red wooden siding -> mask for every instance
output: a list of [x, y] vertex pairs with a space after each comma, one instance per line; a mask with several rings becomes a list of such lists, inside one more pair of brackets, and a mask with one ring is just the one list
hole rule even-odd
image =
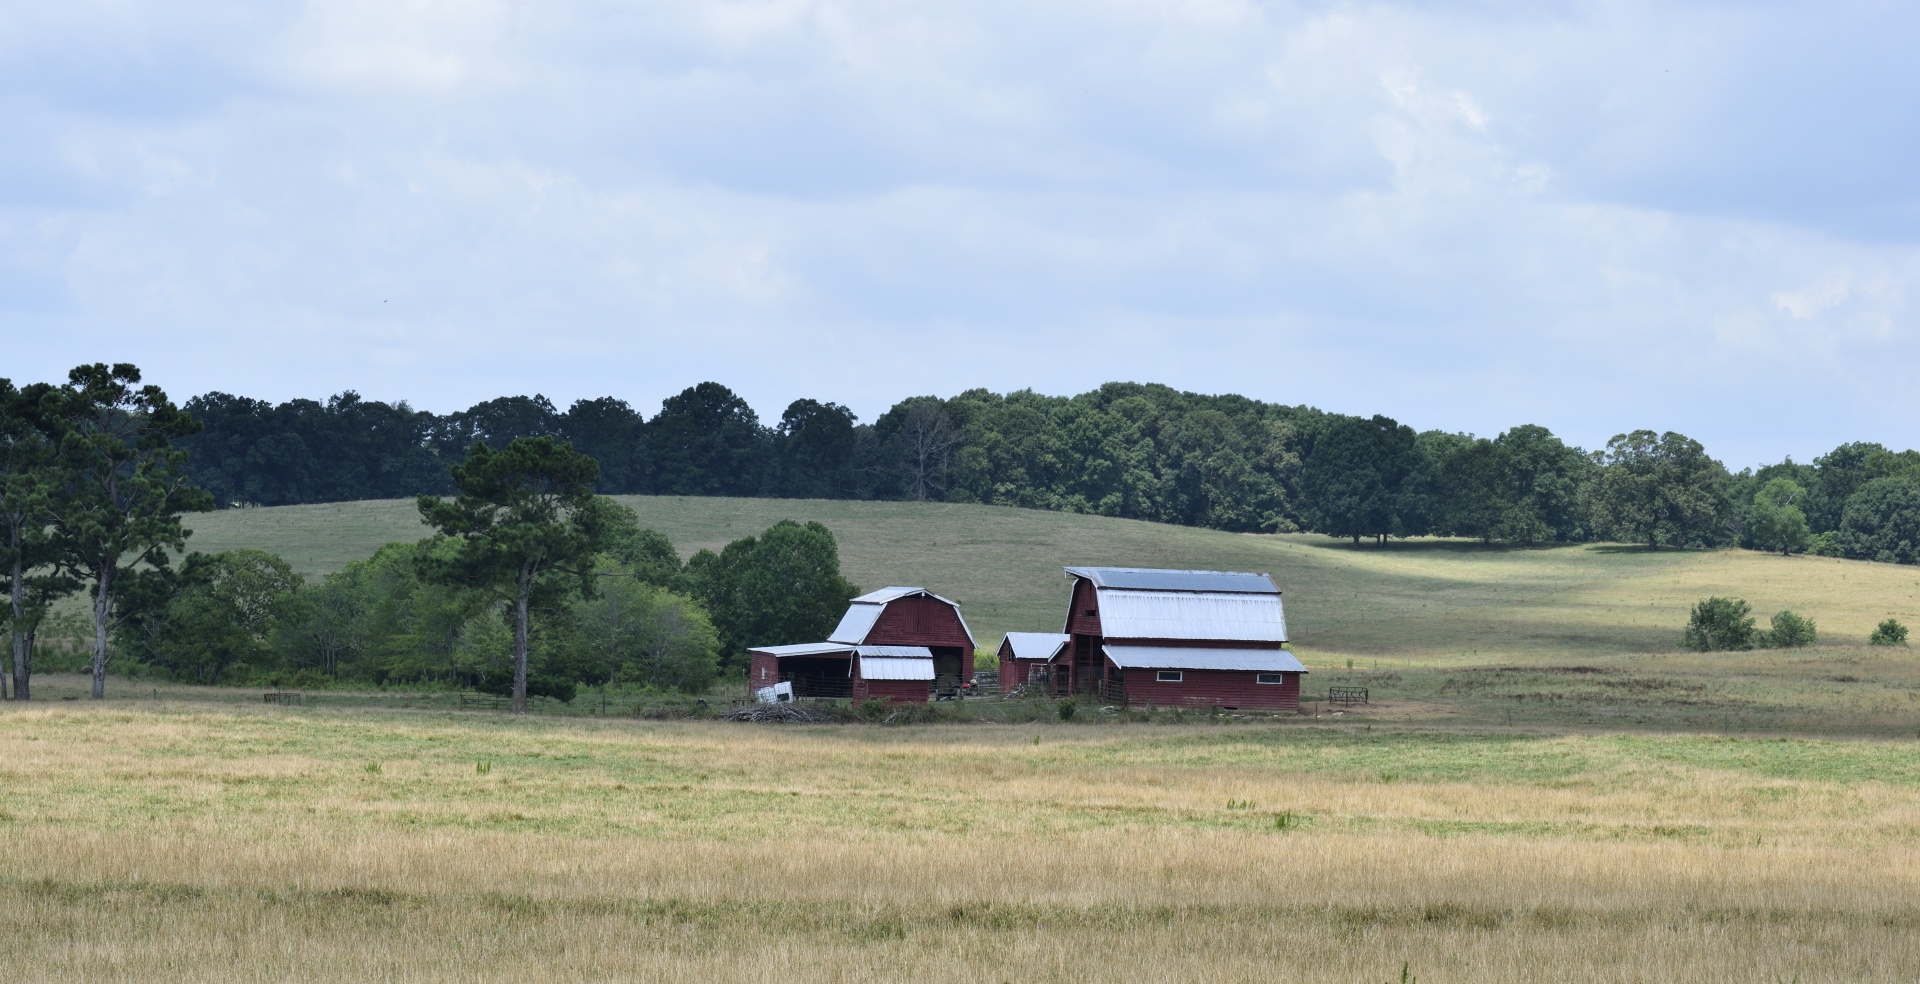
[[896, 680], [873, 680], [857, 679], [853, 685], [853, 701], [857, 703], [869, 699], [883, 699], [896, 702], [929, 702], [930, 688], [928, 681]]
[[1130, 668], [1125, 671], [1124, 688], [1128, 705], [1151, 704], [1162, 707], [1197, 704], [1249, 709], [1294, 710], [1299, 706], [1300, 673], [1284, 673], [1281, 684], [1258, 684], [1256, 672], [1185, 669], [1181, 683], [1158, 682], [1156, 669]]
[[937, 646], [961, 647], [971, 652], [972, 644], [954, 608], [932, 597], [919, 596], [899, 599], [887, 604], [864, 641], [866, 645]]
[[1076, 635], [1100, 636], [1102, 632], [1098, 612], [1096, 592], [1091, 581], [1079, 577], [1075, 582], [1065, 632]]
[[1009, 659], [1001, 663], [1001, 673], [999, 685], [1003, 694], [1016, 688], [1027, 686], [1034, 670], [1038, 669], [1044, 674], [1048, 665], [1048, 661], [1038, 660], [1017, 660]]
[[960, 680], [970, 680], [974, 669], [973, 645], [955, 608], [933, 597], [915, 596], [889, 602], [863, 642], [868, 645], [923, 646], [933, 648], [953, 648], [961, 655]]

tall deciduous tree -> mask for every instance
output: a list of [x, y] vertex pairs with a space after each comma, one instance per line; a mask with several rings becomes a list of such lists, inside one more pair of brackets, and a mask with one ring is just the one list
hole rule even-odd
[[1839, 536], [1842, 548], [1848, 557], [1906, 564], [1920, 563], [1920, 477], [1901, 475], [1870, 480], [1850, 497], [1842, 515]]
[[750, 406], [739, 396], [716, 382], [703, 382], [663, 401], [661, 411], [645, 428], [650, 477], [647, 488], [655, 494], [752, 496], [760, 493], [770, 436]]
[[549, 437], [517, 438], [499, 452], [477, 442], [452, 473], [459, 494], [450, 501], [434, 496], [419, 496], [418, 506], [424, 521], [441, 535], [457, 542], [456, 551], [426, 553], [419, 559], [423, 576], [443, 583], [495, 591], [511, 604], [514, 624], [512, 709], [516, 714], [527, 711], [527, 662], [530, 613], [537, 601], [574, 591], [593, 594], [593, 557], [633, 524], [631, 511], [592, 492], [599, 472], [596, 461]]
[[10, 666], [13, 699], [30, 700], [32, 645], [36, 627], [53, 600], [77, 589], [77, 583], [57, 569], [58, 550], [49, 532], [60, 487], [57, 468], [58, 434], [57, 389], [43, 383], [17, 388], [8, 380], [0, 379], [0, 539], [0, 553], [8, 598], [7, 620], [11, 635]]
[[718, 555], [708, 549], [697, 552], [689, 561], [683, 577], [687, 590], [709, 610], [729, 657], [739, 655], [746, 647], [817, 641], [831, 631], [859, 589], [841, 576], [836, 542], [830, 530], [820, 523], [782, 520], [760, 535], [730, 542]]
[[144, 606], [135, 618], [122, 625], [122, 632], [132, 628], [137, 636], [127, 648], [138, 650], [149, 662], [206, 684], [216, 684], [227, 671], [240, 668], [269, 669], [275, 657], [269, 637], [294, 607], [304, 581], [282, 557], [257, 550], [235, 550], [211, 554], [191, 553], [161, 591], [166, 596]]
[[1378, 414], [1372, 418], [1334, 417], [1325, 422], [1301, 466], [1302, 497], [1310, 529], [1336, 537], [1351, 536], [1357, 546], [1360, 536], [1416, 535], [1425, 532], [1425, 503], [1420, 484], [1422, 465], [1413, 429]]
[[1504, 432], [1493, 441], [1505, 450], [1508, 486], [1507, 506], [1495, 536], [1528, 544], [1541, 539], [1564, 539], [1574, 536], [1579, 526], [1579, 494], [1593, 467], [1580, 451], [1566, 445], [1545, 427], [1524, 424]]
[[1769, 550], [1778, 549], [1784, 556], [1807, 550], [1810, 540], [1808, 522], [1800, 505], [1807, 499], [1806, 489], [1789, 479], [1776, 478], [1771, 480], [1754, 496], [1751, 514], [1751, 532], [1755, 543]]
[[580, 452], [594, 458], [600, 466], [600, 478], [597, 489], [605, 495], [643, 491], [647, 471], [644, 418], [626, 402], [612, 397], [577, 400], [561, 419], [562, 436]]
[[1708, 456], [1702, 444], [1672, 431], [1657, 435], [1651, 430], [1640, 430], [1614, 437], [1598, 458], [1602, 467], [1593, 489], [1594, 514], [1600, 525], [1616, 535], [1646, 542], [1650, 550], [1657, 548], [1662, 537], [1681, 547], [1694, 540], [1713, 541], [1728, 510], [1724, 486], [1727, 476], [1724, 466]]
[[838, 404], [802, 399], [791, 403], [783, 414], [777, 429], [775, 464], [777, 469], [774, 491], [783, 497], [806, 498], [846, 498], [855, 487], [855, 455], [858, 445], [857, 419], [851, 410]]
[[134, 594], [137, 579], [161, 576], [169, 562], [169, 551], [180, 552], [189, 533], [180, 523], [183, 512], [211, 510], [212, 497], [189, 483], [185, 469], [187, 454], [173, 443], [196, 430], [198, 425], [155, 385], [140, 386], [141, 372], [131, 364], [92, 364], [73, 369], [61, 399], [64, 423], [59, 456], [67, 489], [54, 513], [66, 566], [91, 585], [93, 593], [92, 699], [104, 699], [109, 633], [131, 613], [116, 603], [120, 593]]
[[953, 451], [961, 437], [943, 403], [935, 397], [917, 397], [904, 402], [880, 420], [882, 425], [891, 425], [892, 452], [898, 463], [903, 493], [918, 501], [941, 498], [948, 488], [948, 471]]
[[1513, 507], [1513, 491], [1510, 479], [1510, 456], [1507, 447], [1485, 439], [1460, 439], [1443, 443], [1436, 440], [1427, 441], [1440, 451], [1436, 461], [1438, 500], [1437, 526], [1448, 534], [1478, 538], [1486, 543], [1502, 533], [1503, 521]]

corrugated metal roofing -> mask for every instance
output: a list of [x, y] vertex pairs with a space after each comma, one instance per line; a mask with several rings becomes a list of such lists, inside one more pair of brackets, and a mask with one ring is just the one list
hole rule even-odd
[[1087, 578], [1098, 588], [1111, 588], [1137, 590], [1255, 594], [1280, 594], [1267, 573], [1096, 567], [1065, 567], [1065, 571], [1070, 575]]
[[916, 646], [858, 646], [855, 650], [860, 657], [884, 657], [918, 659], [930, 659], [934, 656], [929, 648]]
[[887, 586], [860, 596], [851, 600], [855, 603], [882, 604], [902, 598], [922, 594], [932, 595], [929, 591], [921, 587], [899, 586]]
[[890, 586], [854, 598], [839, 624], [829, 636], [830, 640], [852, 644], [863, 642], [884, 609], [885, 603], [922, 594], [952, 606], [955, 614], [968, 638], [970, 646], [977, 646], [977, 638], [973, 636], [958, 603], [920, 587]]
[[1107, 589], [1097, 591], [1100, 625], [1106, 638], [1283, 642], [1288, 639], [1281, 599], [1277, 594], [1228, 594], [1121, 590]]
[[938, 595], [924, 588], [915, 586], [888, 586], [852, 599], [854, 603], [884, 604], [891, 601], [918, 595], [924, 595], [958, 607], [957, 602]]
[[1061, 651], [1070, 639], [1069, 635], [1062, 633], [1030, 632], [1007, 632], [1006, 637], [1015, 659], [1036, 660], [1049, 660]]
[[1241, 649], [1107, 645], [1102, 648], [1115, 665], [1126, 668], [1225, 670], [1268, 672], [1307, 672], [1295, 656], [1286, 650], [1268, 649]]
[[856, 602], [851, 604], [840, 622], [828, 637], [832, 641], [853, 645], [863, 642], [884, 610], [884, 604]]
[[835, 654], [851, 656], [855, 647], [849, 645], [826, 642], [824, 643], [808, 643], [750, 648], [749, 652], [766, 654], [778, 657], [792, 657]]
[[932, 659], [875, 657], [862, 656], [860, 660], [860, 676], [867, 680], [935, 680]]

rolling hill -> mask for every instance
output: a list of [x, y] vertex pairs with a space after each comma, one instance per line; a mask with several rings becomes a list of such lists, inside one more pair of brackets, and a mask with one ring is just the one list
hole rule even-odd
[[[1818, 621], [1823, 645], [1862, 646], [1875, 622], [1889, 616], [1920, 624], [1920, 569], [1813, 557], [1786, 558], [1747, 551], [1657, 552], [1611, 544], [1504, 549], [1454, 541], [1412, 541], [1358, 547], [1322, 536], [1236, 534], [1102, 517], [955, 504], [678, 497], [621, 497], [650, 526], [668, 535], [684, 555], [758, 532], [779, 519], [818, 520], [836, 532], [846, 575], [866, 589], [895, 583], [921, 585], [961, 601], [982, 646], [994, 646], [1005, 631], [1057, 629], [1066, 597], [1062, 564], [1268, 570], [1285, 591], [1291, 631], [1300, 648], [1318, 658], [1402, 661], [1433, 667], [1673, 654], [1690, 605], [1709, 594], [1745, 597], [1762, 620], [1785, 607]], [[194, 550], [254, 547], [282, 554], [310, 578], [332, 571], [390, 541], [417, 539], [424, 533], [411, 500], [388, 500], [228, 511], [190, 517]]]

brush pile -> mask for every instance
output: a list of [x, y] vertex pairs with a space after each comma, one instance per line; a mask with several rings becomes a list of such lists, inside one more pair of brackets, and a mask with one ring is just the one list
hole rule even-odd
[[809, 709], [792, 702], [756, 703], [733, 707], [722, 715], [724, 720], [763, 723], [790, 723], [794, 724], [833, 723], [836, 719], [831, 715], [822, 711]]

